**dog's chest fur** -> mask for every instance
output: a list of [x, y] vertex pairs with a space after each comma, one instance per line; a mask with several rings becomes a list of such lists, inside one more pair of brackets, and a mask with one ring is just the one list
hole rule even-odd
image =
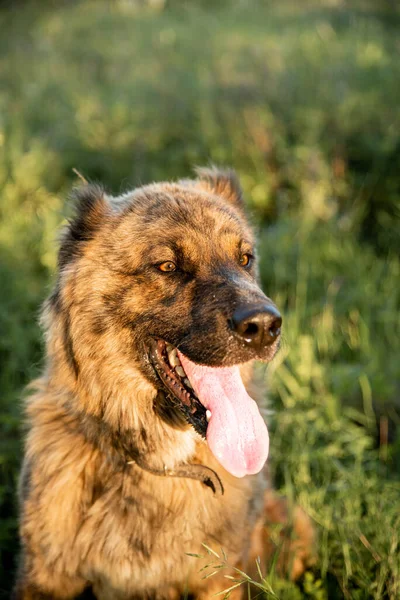
[[[220, 553], [222, 547], [231, 565], [241, 564], [245, 559], [254, 525], [262, 510], [263, 491], [268, 483], [264, 474], [238, 479], [231, 476], [219, 465], [204, 442], [198, 441], [190, 462], [206, 465], [220, 475], [224, 488], [224, 496], [216, 496], [209, 487], [197, 480], [152, 475], [135, 465], [117, 465], [104, 453], [82, 440], [72, 421], [62, 418], [54, 403], [42, 396], [34, 403], [36, 416], [43, 423], [30, 432], [27, 442], [27, 461], [22, 480], [21, 496], [25, 498], [22, 525], [23, 535], [35, 545], [37, 561], [50, 567], [55, 579], [66, 573], [91, 582], [98, 600], [116, 600], [142, 596], [170, 597], [170, 589], [177, 595], [184, 594], [187, 587], [192, 593], [201, 592], [209, 583], [200, 571], [206, 562], [187, 554], [206, 555], [203, 543]], [[215, 557], [207, 555], [207, 562], [212, 562]], [[44, 475], [47, 483], [43, 488]], [[48, 430], [49, 421], [53, 426]]]
[[[263, 508], [257, 500], [263, 497], [262, 490], [266, 485], [262, 475], [242, 480], [235, 479], [219, 468], [210, 455], [206, 463], [219, 470], [224, 486], [224, 496], [214, 496], [212, 491], [199, 481], [155, 476], [142, 471], [134, 466], [124, 473], [114, 474], [109, 482], [105, 481], [101, 494], [87, 511], [77, 536], [75, 546], [82, 558], [80, 571], [82, 576], [94, 583], [94, 588], [99, 598], [124, 597], [172, 587], [183, 593], [190, 582], [190, 589], [201, 589], [204, 584], [200, 570], [206, 561], [187, 555], [192, 554], [206, 555], [206, 551], [202, 544], [207, 544], [220, 553], [222, 546], [230, 563], [234, 564], [245, 555], [255, 521]], [[198, 458], [203, 461], [209, 450], [200, 447]], [[208, 562], [212, 562], [214, 557], [207, 556]]]

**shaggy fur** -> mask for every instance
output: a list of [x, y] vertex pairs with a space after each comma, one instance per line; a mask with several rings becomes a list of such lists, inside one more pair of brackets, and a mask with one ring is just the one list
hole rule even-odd
[[[263, 562], [274, 553], [269, 530], [272, 523], [288, 524], [286, 505], [269, 490], [267, 471], [240, 479], [231, 476], [217, 462], [205, 442], [188, 423], [178, 405], [171, 402], [162, 388], [149, 359], [148, 346], [150, 338], [161, 338], [178, 347], [194, 361], [213, 366], [240, 364], [243, 381], [253, 397], [264, 395], [253, 383], [253, 359], [272, 357], [234, 342], [226, 320], [239, 303], [266, 300], [258, 285], [256, 261], [246, 269], [239, 264], [241, 254], [254, 254], [254, 237], [245, 216], [240, 186], [233, 172], [201, 168], [195, 180], [148, 185], [116, 199], [106, 195], [101, 187], [90, 185], [76, 192], [76, 214], [62, 236], [57, 285], [44, 307], [43, 316], [47, 350], [46, 367], [26, 405], [28, 428], [20, 486], [22, 551], [15, 595], [16, 600], [71, 599], [89, 591], [99, 600], [124, 600], [136, 598], [173, 599], [185, 593], [204, 599], [227, 587], [226, 571], [205, 580], [200, 570], [205, 562], [187, 554], [204, 554], [203, 542], [218, 552], [222, 546], [230, 564], [251, 571], [258, 555]], [[314, 534], [307, 518], [299, 509], [294, 516], [295, 539], [279, 560], [292, 578], [300, 575], [309, 559]], [[202, 465], [223, 483], [224, 495], [213, 494], [211, 487], [191, 477], [167, 476], [184, 465]], [[159, 272], [158, 264], [171, 260], [180, 267], [173, 273]]]

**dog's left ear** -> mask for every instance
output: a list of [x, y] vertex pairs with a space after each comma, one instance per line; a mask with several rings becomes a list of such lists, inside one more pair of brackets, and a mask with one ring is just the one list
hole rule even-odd
[[196, 167], [195, 172], [198, 178], [196, 181], [198, 187], [220, 196], [240, 210], [244, 210], [245, 206], [243, 197], [243, 193], [237, 175], [233, 169], [218, 168], [214, 166], [212, 167]]

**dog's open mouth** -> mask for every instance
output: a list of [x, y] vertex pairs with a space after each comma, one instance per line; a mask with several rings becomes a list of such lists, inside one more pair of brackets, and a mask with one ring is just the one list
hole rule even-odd
[[210, 449], [223, 467], [233, 475], [238, 477], [259, 472], [267, 459], [269, 447], [268, 431], [255, 401], [247, 394], [240, 375], [239, 366], [227, 367], [212, 367], [200, 365], [194, 362], [161, 339], [152, 341], [150, 348], [150, 359], [173, 404], [179, 408], [196, 431], [206, 438]]
[[150, 359], [172, 402], [176, 406], [182, 411], [186, 419], [201, 436], [206, 437], [207, 427], [207, 415], [206, 410], [197, 397], [179, 359], [177, 349], [162, 340], [152, 340], [150, 347]]

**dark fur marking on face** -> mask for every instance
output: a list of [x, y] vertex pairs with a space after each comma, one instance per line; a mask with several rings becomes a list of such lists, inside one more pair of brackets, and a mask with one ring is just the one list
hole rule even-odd
[[[189, 210], [185, 203], [179, 197], [165, 194], [159, 192], [155, 195], [150, 195], [146, 192], [143, 192], [144, 197], [147, 207], [146, 213], [141, 216], [141, 220], [144, 225], [148, 225], [154, 223], [159, 219], [166, 217], [170, 218], [171, 223], [184, 220], [184, 217], [189, 215]], [[132, 208], [135, 209], [134, 205]]]
[[165, 307], [170, 307], [174, 305], [178, 299], [178, 298], [177, 294], [172, 294], [174, 295], [163, 297], [161, 300], [161, 304]]
[[64, 323], [63, 337], [64, 347], [66, 355], [67, 361], [74, 373], [76, 378], [78, 378], [80, 369], [79, 370], [79, 365], [76, 358], [73, 347], [73, 342], [70, 333], [70, 320], [69, 316], [66, 316]]
[[104, 207], [104, 189], [98, 185], [92, 184], [74, 191], [74, 196], [76, 204], [76, 211], [75, 216], [71, 218], [68, 225], [61, 238], [61, 244], [58, 259], [58, 265], [60, 270], [73, 261], [81, 256], [84, 244], [92, 240], [95, 234], [101, 226], [102, 219], [101, 218]]
[[171, 249], [175, 256], [177, 262], [181, 265], [183, 264], [185, 260], [185, 256], [180, 243], [177, 241], [169, 241], [168, 244], [169, 248]]
[[187, 256], [182, 248], [184, 244], [184, 239], [180, 240], [178, 239], [177, 241], [169, 242], [169, 248], [173, 251], [178, 268], [178, 273], [186, 283], [194, 278], [194, 274], [197, 268], [197, 264]]
[[[194, 361], [214, 366], [223, 366], [227, 357], [227, 349], [229, 345], [229, 338], [230, 334], [228, 320], [235, 309], [238, 302], [238, 291], [236, 286], [227, 284], [226, 277], [213, 275], [206, 279], [198, 280], [194, 286], [190, 309], [190, 315], [191, 319], [190, 330], [191, 335], [184, 336], [179, 345], [180, 350]], [[237, 362], [244, 362], [244, 349], [239, 345], [231, 346], [229, 360], [232, 365], [232, 352], [237, 355]], [[218, 337], [214, 336], [216, 331], [220, 332]]]
[[106, 313], [113, 319], [117, 320], [121, 326], [126, 327], [131, 324], [131, 319], [124, 306], [124, 301], [126, 296], [132, 288], [132, 284], [128, 284], [112, 292], [103, 294], [102, 297]]

